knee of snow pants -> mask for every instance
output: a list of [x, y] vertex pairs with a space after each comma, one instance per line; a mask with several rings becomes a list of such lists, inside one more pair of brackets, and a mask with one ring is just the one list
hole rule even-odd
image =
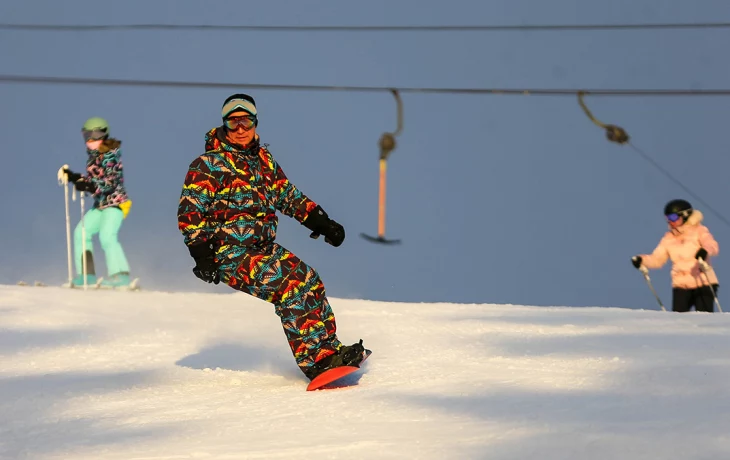
[[317, 272], [289, 251], [276, 243], [270, 243], [266, 245], [238, 248], [218, 256], [224, 260], [220, 267], [222, 280], [231, 287], [273, 304], [279, 317], [291, 350], [298, 365], [303, 370], [311, 366], [317, 361], [336, 352], [342, 345], [337, 338], [335, 317], [327, 299], [324, 285]]

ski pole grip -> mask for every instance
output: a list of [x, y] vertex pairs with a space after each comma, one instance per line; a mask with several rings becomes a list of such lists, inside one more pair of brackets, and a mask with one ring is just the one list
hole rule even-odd
[[64, 186], [68, 184], [68, 176], [66, 172], [67, 168], [68, 170], [68, 166], [69, 165], [65, 164], [60, 168], [59, 169], [57, 175], [58, 182], [60, 186]]

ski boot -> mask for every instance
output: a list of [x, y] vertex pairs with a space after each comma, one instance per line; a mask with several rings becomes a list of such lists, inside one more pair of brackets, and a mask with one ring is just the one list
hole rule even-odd
[[129, 286], [131, 281], [130, 278], [129, 273], [125, 272], [120, 272], [110, 276], [102, 281], [100, 287], [106, 289], [112, 289], [121, 287], [125, 287]]

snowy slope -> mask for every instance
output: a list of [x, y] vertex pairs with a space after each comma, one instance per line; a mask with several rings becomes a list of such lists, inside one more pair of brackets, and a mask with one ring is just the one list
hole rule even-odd
[[361, 339], [374, 353], [349, 387], [306, 393], [306, 380], [295, 366], [272, 306], [242, 294], [184, 294], [141, 292], [81, 292], [52, 287], [0, 286], [0, 458], [57, 459], [411, 459], [717, 459], [730, 457], [730, 316], [719, 314], [681, 314], [613, 308], [552, 308], [503, 305], [409, 304], [332, 299], [341, 339], [347, 344]]

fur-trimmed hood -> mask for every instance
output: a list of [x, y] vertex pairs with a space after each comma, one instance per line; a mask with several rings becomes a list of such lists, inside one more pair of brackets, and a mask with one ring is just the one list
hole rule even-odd
[[702, 212], [698, 210], [693, 210], [692, 214], [690, 215], [685, 224], [686, 225], [697, 225], [703, 222], [704, 216]]

